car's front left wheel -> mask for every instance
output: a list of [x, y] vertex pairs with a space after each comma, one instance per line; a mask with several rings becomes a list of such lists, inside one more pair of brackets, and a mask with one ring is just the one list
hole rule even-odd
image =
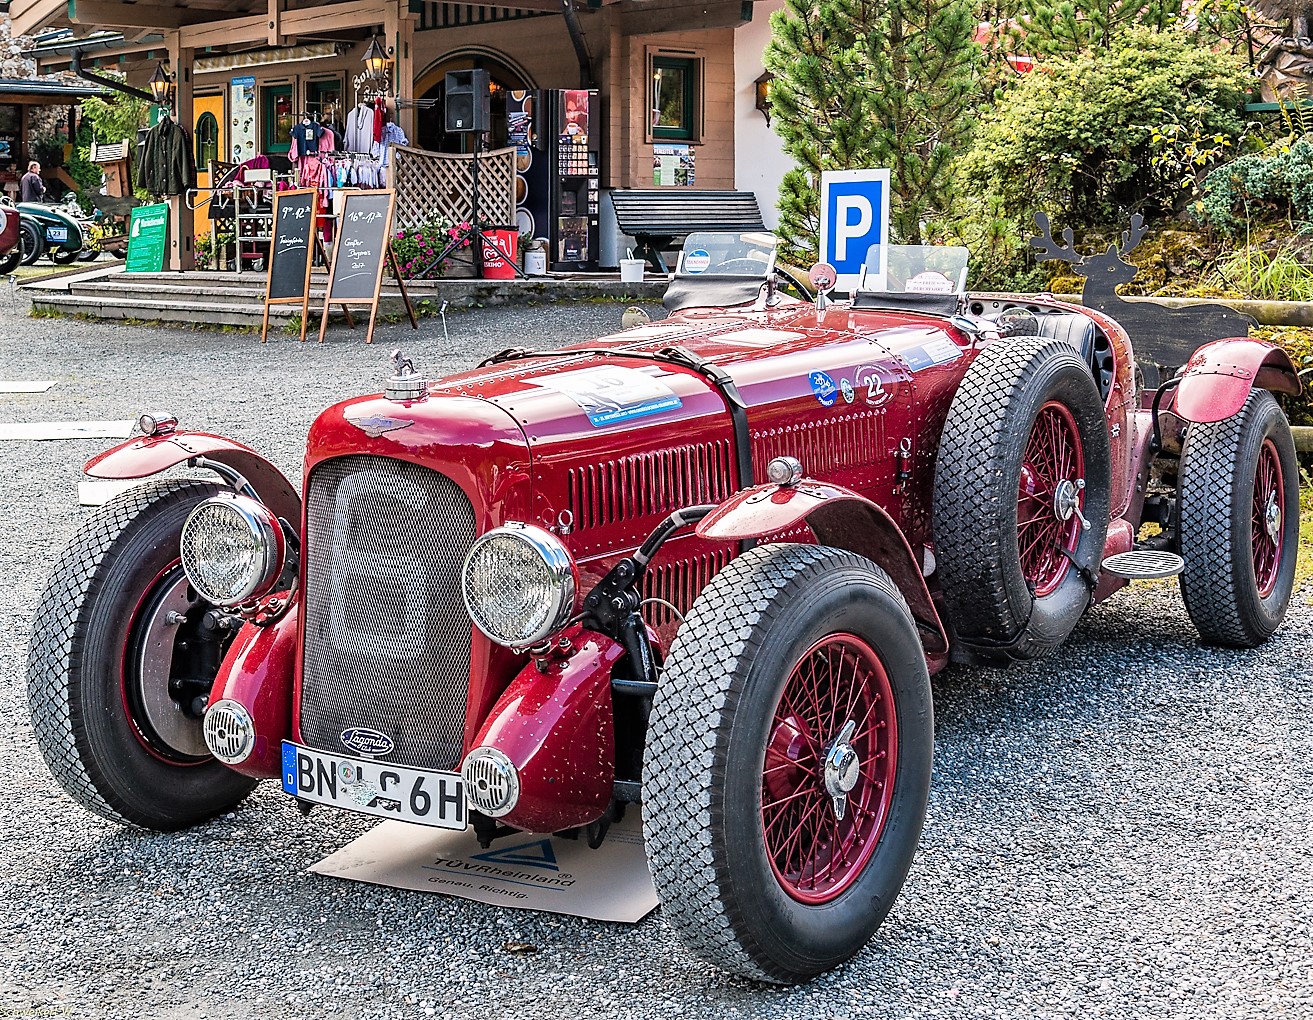
[[248, 794], [255, 782], [219, 764], [204, 745], [201, 718], [209, 691], [232, 633], [190, 586], [179, 562], [181, 528], [194, 507], [220, 490], [212, 483], [190, 480], [149, 481], [116, 497], [84, 521], [59, 559], [38, 607], [28, 648], [28, 702], [37, 743], [55, 779], [83, 807], [117, 823], [157, 830], [178, 830], [230, 809]]
[[729, 972], [779, 984], [803, 981], [838, 965], [859, 951], [882, 922], [904, 883], [919, 841], [927, 801], [933, 742], [932, 706], [925, 658], [910, 611], [890, 577], [871, 561], [840, 549], [774, 543], [756, 548], [732, 561], [701, 593], [673, 644], [653, 706], [644, 758], [644, 824], [650, 865], [666, 919], [695, 954]]

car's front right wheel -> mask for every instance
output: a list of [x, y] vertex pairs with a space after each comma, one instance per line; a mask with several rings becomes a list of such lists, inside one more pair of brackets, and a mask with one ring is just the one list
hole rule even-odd
[[882, 922], [903, 885], [919, 842], [927, 801], [933, 745], [933, 716], [927, 667], [915, 625], [903, 597], [885, 572], [869, 560], [841, 549], [773, 543], [734, 559], [701, 593], [673, 644], [654, 702], [644, 760], [644, 823], [649, 861], [666, 919], [695, 954], [727, 971], [776, 984], [803, 981], [838, 965], [858, 952]]

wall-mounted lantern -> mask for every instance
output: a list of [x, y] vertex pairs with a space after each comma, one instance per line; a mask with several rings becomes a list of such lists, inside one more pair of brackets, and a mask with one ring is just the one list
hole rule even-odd
[[765, 118], [768, 126], [770, 125], [771, 105], [771, 92], [774, 75], [769, 71], [764, 71], [761, 75], [756, 78], [754, 83], [755, 91], [755, 108], [761, 112]]
[[377, 78], [384, 78], [389, 59], [377, 36], [374, 36], [362, 59], [370, 76]]
[[173, 83], [172, 76], [165, 71], [163, 63], [159, 61], [148, 83], [153, 98], [158, 105], [170, 105]]

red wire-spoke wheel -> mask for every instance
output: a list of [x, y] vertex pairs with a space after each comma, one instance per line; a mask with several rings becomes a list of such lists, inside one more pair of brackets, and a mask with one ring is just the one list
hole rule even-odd
[[[1111, 436], [1126, 426], [1124, 422], [1111, 423], [1091, 369], [1072, 342], [1043, 336], [1005, 338], [984, 347], [966, 370], [945, 419], [935, 463], [932, 513], [936, 572], [957, 645], [976, 659], [1001, 663], [1049, 654], [1071, 633], [1091, 601], [1111, 515]], [[1095, 329], [1076, 312], [1059, 316], [1062, 327]]]
[[1298, 468], [1290, 426], [1271, 392], [1253, 390], [1235, 415], [1218, 421], [1188, 423], [1182, 448], [1177, 479], [1177, 535], [1184, 566], [1179, 578], [1186, 609], [1205, 643], [1254, 648], [1272, 635], [1285, 617], [1293, 589], [1299, 524], [1298, 503]]
[[1260, 597], [1267, 598], [1276, 586], [1281, 562], [1282, 536], [1285, 514], [1285, 505], [1282, 467], [1275, 444], [1270, 438], [1264, 440], [1259, 453], [1254, 482], [1251, 517], [1251, 548], [1255, 579]]
[[1048, 401], [1040, 408], [1023, 452], [1017, 506], [1018, 549], [1023, 575], [1037, 598], [1047, 596], [1059, 586], [1072, 563], [1071, 557], [1077, 546], [1082, 525], [1081, 507], [1085, 485], [1083, 447], [1071, 410], [1059, 401]]
[[897, 723], [889, 679], [874, 650], [862, 638], [847, 633], [828, 635], [812, 645], [795, 664], [776, 708], [764, 760], [761, 791], [763, 838], [772, 871], [783, 889], [793, 898], [808, 905], [829, 902], [845, 891], [870, 860], [888, 815], [897, 763]]
[[735, 557], [701, 592], [672, 644], [652, 707], [643, 760], [644, 831], [649, 864], [665, 919], [696, 955], [728, 971], [763, 981], [793, 983], [833, 968], [858, 952], [883, 921], [912, 867], [927, 804], [933, 745], [933, 716], [925, 647], [904, 597], [884, 569], [856, 553], [822, 546], [767, 543]]

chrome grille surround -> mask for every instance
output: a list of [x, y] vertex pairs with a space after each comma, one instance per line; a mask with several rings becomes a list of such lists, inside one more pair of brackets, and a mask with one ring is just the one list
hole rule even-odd
[[451, 769], [461, 758], [469, 679], [472, 624], [463, 604], [460, 586], [461, 566], [475, 539], [475, 514], [468, 498], [449, 477], [421, 466], [385, 457], [351, 455], [322, 462], [312, 470], [307, 487], [306, 514], [303, 675], [299, 717], [302, 740], [326, 751], [340, 751], [343, 731], [366, 725], [392, 738], [394, 749], [378, 758], [422, 768]]

